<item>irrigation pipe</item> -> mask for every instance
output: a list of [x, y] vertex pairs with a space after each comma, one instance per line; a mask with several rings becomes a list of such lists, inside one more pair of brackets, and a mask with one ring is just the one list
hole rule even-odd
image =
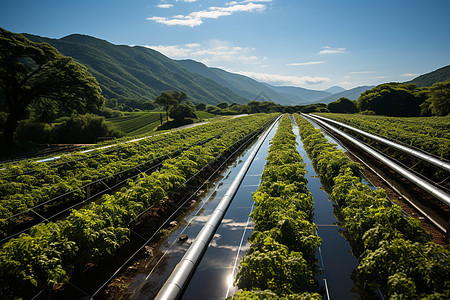
[[281, 115], [271, 126], [260, 139], [247, 159], [229, 188], [210, 217], [208, 221], [204, 226], [198, 235], [161, 289], [154, 300], [177, 299], [182, 293], [194, 272], [211, 240], [213, 237], [225, 214], [245, 175], [259, 150], [269, 133], [281, 117]]
[[376, 135], [372, 134], [366, 132], [353, 127], [331, 119], [316, 115], [310, 115], [322, 120], [338, 125], [345, 128], [372, 139], [408, 154], [416, 157], [437, 167], [450, 173], [450, 164], [437, 158], [419, 151], [410, 148], [394, 142]]
[[[428, 192], [435, 197], [448, 206], [450, 206], [450, 196], [444, 191], [436, 187], [422, 179], [417, 176], [386, 157], [375, 151], [366, 145], [342, 131], [336, 128], [313, 116], [309, 115], [308, 117], [312, 119], [323, 126], [336, 133], [340, 135], [364, 151], [380, 161], [418, 186]], [[305, 116], [304, 114], [301, 115]]]

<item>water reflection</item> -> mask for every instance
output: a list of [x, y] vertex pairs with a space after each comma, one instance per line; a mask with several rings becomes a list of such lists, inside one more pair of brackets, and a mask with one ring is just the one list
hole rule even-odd
[[[351, 253], [351, 248], [341, 233], [341, 228], [337, 226], [337, 220], [335, 216], [335, 205], [330, 200], [328, 195], [323, 189], [320, 181], [304, 148], [298, 133], [298, 127], [294, 125], [294, 132], [297, 136], [298, 145], [297, 149], [304, 159], [308, 173], [306, 174], [308, 190], [312, 193], [314, 200], [314, 222], [318, 227], [316, 234], [322, 238], [322, 244], [318, 251], [316, 256], [319, 262], [321, 274], [316, 275], [316, 279], [323, 291], [323, 299], [352, 299], [359, 298], [359, 295], [354, 292], [354, 283], [351, 278], [351, 274], [357, 265], [357, 260]], [[334, 143], [338, 144], [334, 139], [326, 135], [327, 139]]]
[[[275, 126], [258, 153], [256, 158], [260, 158], [253, 162], [246, 177], [228, 210], [223, 223], [214, 237], [185, 294], [182, 299], [223, 299], [227, 292], [234, 293], [236, 289], [233, 284], [237, 266], [244, 252], [249, 250], [250, 245], [247, 241], [252, 232], [254, 224], [249, 218], [252, 208], [253, 201], [251, 195], [258, 185], [264, 164], [264, 159], [267, 155], [268, 141], [272, 138], [277, 126]], [[154, 298], [201, 229], [206, 222], [234, 179], [240, 168], [242, 163], [246, 160], [252, 149], [251, 146], [238, 157], [234, 163], [230, 164], [219, 179], [211, 182], [210, 187], [187, 214], [178, 218], [178, 225], [170, 230], [169, 234], [157, 244], [153, 245], [154, 255], [146, 261], [140, 269], [138, 274], [130, 284], [128, 291], [121, 297], [129, 299], [150, 299]], [[183, 242], [179, 242], [178, 237], [182, 234], [186, 234], [189, 238]]]

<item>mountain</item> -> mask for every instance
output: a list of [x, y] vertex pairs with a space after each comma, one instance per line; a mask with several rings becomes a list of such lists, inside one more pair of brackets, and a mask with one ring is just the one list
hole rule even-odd
[[298, 87], [288, 86], [275, 86], [269, 85], [272, 89], [279, 93], [284, 94], [282, 95], [288, 94], [292, 96], [297, 97], [304, 100], [302, 101], [305, 103], [297, 103], [300, 104], [309, 103], [314, 102], [318, 100], [320, 100], [328, 96], [332, 95], [333, 94], [328, 92], [322, 91], [312, 90]]
[[254, 100], [261, 101], [270, 101], [284, 105], [297, 105], [297, 100], [304, 101], [301, 99], [292, 99], [278, 93], [266, 85], [262, 83], [245, 76], [228, 72], [218, 68], [209, 67], [199, 62], [192, 60], [178, 60], [177, 62], [182, 66], [191, 72], [201, 75], [216, 82], [221, 85], [228, 88], [237, 94], [252, 101]]
[[333, 94], [334, 94], [346, 91], [345, 89], [339, 86], [333, 86], [325, 90], [322, 91], [327, 92]]
[[191, 101], [209, 104], [217, 104], [222, 102], [233, 103], [246, 103], [250, 101], [212, 80], [198, 74], [190, 72], [175, 61], [154, 50], [137, 46], [115, 45], [103, 40], [89, 36], [77, 34], [70, 35], [59, 39], [51, 39], [27, 34], [23, 35], [33, 42], [45, 42], [51, 45], [64, 55], [73, 57], [77, 61], [85, 65], [98, 81], [105, 97], [117, 99], [135, 99], [140, 100], [153, 99], [164, 91], [172, 90], [185, 91]]
[[361, 86], [355, 88], [331, 95], [320, 100], [321, 101], [315, 101], [318, 102], [327, 104], [335, 101], [342, 97], [345, 97], [351, 100], [357, 100], [359, 97], [361, 93], [365, 92], [365, 91], [373, 88], [375, 86]]
[[411, 83], [415, 84], [419, 87], [427, 87], [431, 86], [435, 83], [444, 81], [450, 78], [450, 65], [443, 67], [434, 71], [422, 75], [417, 77], [410, 81], [404, 83]]

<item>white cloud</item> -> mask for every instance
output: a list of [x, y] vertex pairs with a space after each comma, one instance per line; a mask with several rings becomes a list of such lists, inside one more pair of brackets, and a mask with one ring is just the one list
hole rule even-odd
[[340, 85], [348, 87], [353, 85], [351, 82], [347, 81], [342, 81], [344, 82], [340, 82]]
[[326, 62], [327, 61], [314, 61], [310, 62], [296, 63], [291, 63], [286, 65], [293, 66], [300, 66], [311, 65], [322, 64]]
[[198, 1], [196, 0], [177, 0], [175, 1], [179, 2], [182, 1], [180, 2], [185, 2], [190, 3]]
[[171, 8], [174, 6], [171, 4], [160, 4], [156, 5], [158, 8]]
[[347, 79], [351, 78], [351, 76], [347, 75], [345, 75], [344, 78]]
[[236, 73], [256, 79], [256, 80], [270, 83], [278, 85], [285, 85], [302, 86], [306, 84], [309, 85], [321, 84], [322, 83], [328, 82], [331, 80], [327, 77], [317, 77], [303, 76], [283, 75], [277, 74], [259, 73], [253, 72], [242, 71], [238, 72], [234, 72]]
[[417, 76], [420, 74], [412, 73], [407, 73], [400, 76], [407, 77], [412, 77]]
[[266, 8], [266, 4], [261, 4], [249, 3], [245, 4], [234, 2], [230, 2], [228, 6], [220, 7], [209, 7], [208, 9], [199, 11], [193, 12], [187, 15], [177, 15], [170, 18], [156, 16], [147, 18], [149, 20], [162, 24], [169, 26], [179, 25], [180, 26], [196, 27], [202, 24], [204, 19], [216, 19], [223, 16], [229, 16], [237, 12], [263, 12]]
[[253, 55], [254, 49], [235, 46], [231, 43], [227, 41], [217, 40], [210, 40], [204, 45], [193, 43], [182, 45], [165, 45], [143, 46], [156, 50], [173, 59], [186, 59], [188, 58], [197, 60], [207, 65], [228, 62], [237, 62], [243, 64], [258, 64], [265, 60]]
[[325, 50], [322, 50], [318, 53], [321, 54], [333, 54], [342, 53], [346, 53], [346, 48], [332, 48], [329, 46], [328, 46], [321, 47]]
[[196, 43], [192, 43], [184, 45], [189, 48], [197, 48], [201, 46], [200, 44]]

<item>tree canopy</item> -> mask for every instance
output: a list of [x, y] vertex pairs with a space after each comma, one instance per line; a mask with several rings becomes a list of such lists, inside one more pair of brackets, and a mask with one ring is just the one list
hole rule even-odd
[[366, 91], [358, 98], [357, 105], [358, 109], [361, 111], [369, 110], [374, 112], [379, 115], [394, 116], [406, 116], [404, 117], [420, 116], [421, 111], [420, 106], [426, 99], [427, 95], [426, 91], [419, 88], [414, 84], [386, 83], [377, 86], [370, 90]]
[[425, 110], [425, 114], [428, 112], [433, 115], [442, 116], [447, 116], [450, 112], [450, 79], [447, 79], [446, 81], [433, 84], [429, 91], [429, 98], [421, 105], [423, 113]]
[[330, 112], [337, 113], [354, 113], [358, 112], [358, 110], [356, 106], [356, 102], [349, 99], [345, 97], [342, 97], [337, 100], [328, 104], [327, 107]]
[[4, 126], [4, 138], [7, 143], [13, 143], [13, 135], [19, 120], [24, 118], [28, 107], [32, 104], [38, 106], [51, 107], [60, 114], [81, 113], [88, 112], [102, 107], [104, 103], [104, 98], [101, 94], [101, 90], [96, 80], [83, 65], [76, 62], [71, 58], [61, 55], [56, 49], [45, 43], [33, 43], [20, 34], [15, 34], [0, 27], [0, 91], [8, 116]]
[[177, 106], [178, 105], [183, 101], [187, 99], [187, 95], [183, 92], [174, 91], [172, 92], [163, 92], [155, 99], [155, 103], [163, 107], [166, 113], [166, 120], [168, 121], [169, 114], [169, 110], [173, 107]]

